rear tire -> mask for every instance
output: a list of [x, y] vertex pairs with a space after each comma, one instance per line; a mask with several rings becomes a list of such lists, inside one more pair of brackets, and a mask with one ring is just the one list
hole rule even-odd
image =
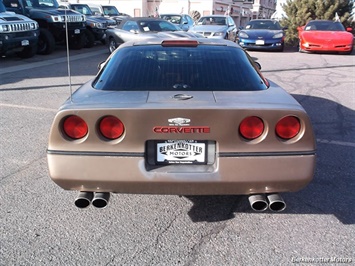
[[24, 47], [22, 51], [17, 53], [17, 57], [18, 56], [21, 58], [30, 58], [34, 56], [37, 52], [37, 45], [32, 45]]
[[37, 53], [43, 55], [51, 54], [55, 49], [55, 40], [51, 32], [46, 29], [40, 29], [40, 31], [37, 48]]

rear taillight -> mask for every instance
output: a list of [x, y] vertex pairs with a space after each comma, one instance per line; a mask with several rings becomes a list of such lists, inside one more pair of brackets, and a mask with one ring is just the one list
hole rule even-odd
[[293, 138], [297, 136], [300, 131], [301, 127], [300, 121], [297, 117], [293, 116], [287, 116], [278, 121], [278, 122], [275, 129], [276, 131], [276, 135], [280, 138], [284, 140], [288, 140]]
[[239, 131], [242, 137], [248, 140], [252, 140], [257, 138], [261, 136], [264, 131], [264, 124], [261, 118], [255, 116], [251, 116], [246, 118], [241, 122], [239, 127]]
[[83, 119], [78, 116], [74, 115], [73, 115], [66, 117], [63, 123], [63, 130], [64, 132], [69, 138], [74, 139], [80, 139], [86, 136], [88, 132], [88, 127], [86, 123]]
[[108, 139], [111, 140], [117, 139], [123, 135], [125, 129], [123, 123], [117, 118], [113, 116], [107, 116], [103, 118], [102, 118], [99, 124], [99, 130], [102, 135], [103, 136]]

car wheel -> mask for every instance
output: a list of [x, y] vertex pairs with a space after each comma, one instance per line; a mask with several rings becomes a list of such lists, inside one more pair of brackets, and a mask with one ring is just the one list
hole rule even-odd
[[118, 46], [114, 38], [110, 38], [109, 43], [109, 52], [111, 53], [115, 50], [116, 50]]
[[52, 34], [46, 29], [40, 29], [40, 32], [38, 40], [37, 53], [40, 54], [44, 55], [51, 54], [55, 49], [55, 40]]
[[22, 51], [21, 52], [17, 52], [17, 56], [19, 56], [21, 58], [30, 58], [34, 56], [37, 52], [37, 45], [32, 45], [24, 47]]
[[95, 42], [95, 37], [92, 32], [90, 32], [87, 28], [85, 31], [84, 29], [83, 39], [84, 37], [84, 42], [83, 47], [88, 48], [90, 48], [94, 46]]

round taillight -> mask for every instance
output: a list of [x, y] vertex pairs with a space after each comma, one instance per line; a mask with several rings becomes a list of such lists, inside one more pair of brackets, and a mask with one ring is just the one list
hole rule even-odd
[[66, 135], [72, 139], [80, 139], [86, 136], [88, 132], [88, 127], [86, 123], [83, 119], [78, 116], [74, 115], [72, 115], [65, 118], [63, 125], [63, 130]]
[[124, 128], [125, 130], [123, 123], [117, 118], [113, 116], [107, 116], [103, 118], [102, 118], [99, 125], [99, 130], [102, 135], [106, 138], [112, 140], [116, 139], [120, 137], [121, 137], [124, 132]]
[[287, 116], [283, 118], [276, 124], [276, 128], [275, 128], [277, 136], [281, 138], [281, 139], [288, 140], [294, 138], [300, 132], [301, 126], [300, 121], [297, 117], [293, 116]]
[[264, 131], [264, 124], [261, 118], [255, 116], [251, 116], [244, 119], [243, 120], [240, 124], [239, 129], [241, 136], [248, 140], [252, 140], [257, 138], [261, 136]]

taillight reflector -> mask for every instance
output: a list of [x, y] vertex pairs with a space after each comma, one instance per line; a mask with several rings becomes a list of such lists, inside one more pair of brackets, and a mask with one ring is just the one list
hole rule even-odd
[[283, 118], [276, 124], [276, 128], [275, 128], [277, 136], [281, 138], [281, 139], [288, 140], [293, 138], [300, 132], [301, 126], [300, 121], [297, 117], [293, 116], [287, 116]]
[[261, 118], [254, 116], [253, 116], [245, 118], [240, 124], [239, 129], [241, 136], [248, 140], [252, 140], [257, 138], [261, 136], [264, 131], [264, 124]]
[[88, 132], [88, 127], [86, 123], [83, 119], [78, 116], [74, 115], [72, 115], [65, 118], [63, 125], [63, 130], [65, 134], [69, 137], [73, 139], [80, 139], [84, 137], [85, 137]]
[[102, 118], [99, 125], [99, 129], [101, 134], [106, 138], [112, 140], [121, 137], [124, 132], [125, 129], [123, 123], [117, 118], [113, 116], [107, 116], [103, 118]]

